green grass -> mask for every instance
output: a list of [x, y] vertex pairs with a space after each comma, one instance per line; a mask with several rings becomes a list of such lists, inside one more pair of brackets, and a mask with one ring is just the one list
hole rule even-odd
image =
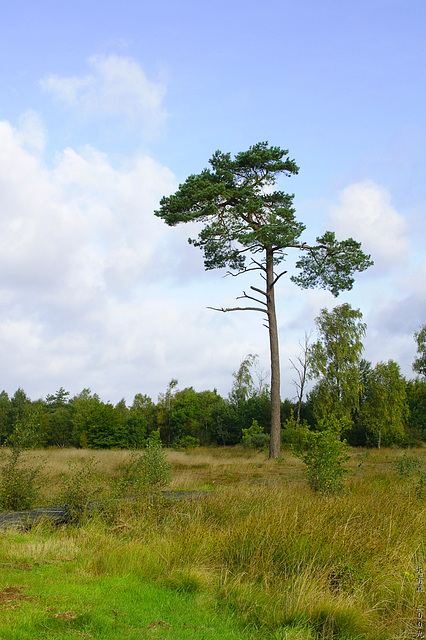
[[[246, 638], [284, 640], [398, 640], [416, 638], [417, 606], [426, 604], [423, 592], [418, 592], [417, 567], [425, 571], [425, 490], [419, 491], [419, 469], [405, 477], [397, 473], [395, 464], [404, 453], [395, 449], [372, 452], [352, 451], [344, 495], [326, 498], [311, 491], [304, 480], [302, 463], [286, 454], [280, 461], [270, 461], [258, 454], [230, 449], [171, 454], [174, 488], [214, 487], [211, 493], [199, 500], [158, 500], [123, 504], [74, 526], [55, 527], [45, 524], [25, 533], [4, 530], [0, 537], [0, 593], [10, 586], [22, 587], [11, 604], [0, 600], [0, 639], [93, 637], [98, 638]], [[107, 466], [105, 457], [105, 476], [114, 477], [114, 465]], [[415, 454], [424, 466], [426, 451], [420, 448]]]
[[[1, 609], [0, 636], [3, 640], [53, 639], [68, 640], [72, 637], [95, 638], [108, 640], [121, 639], [160, 638], [213, 640], [220, 638], [242, 640], [252, 637], [250, 633], [243, 633], [235, 617], [212, 611], [207, 598], [194, 591], [189, 582], [186, 589], [177, 589], [149, 583], [135, 572], [109, 576], [96, 576], [68, 558], [63, 559], [57, 559], [40, 563], [2, 564], [1, 571], [0, 605]], [[38, 534], [24, 540], [11, 536], [10, 543], [17, 541], [25, 553], [25, 548], [34, 544], [41, 548], [44, 542], [48, 545], [46, 534], [39, 530]]]

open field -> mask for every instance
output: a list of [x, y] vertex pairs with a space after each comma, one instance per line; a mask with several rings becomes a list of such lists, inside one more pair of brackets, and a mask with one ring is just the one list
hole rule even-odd
[[[8, 530], [1, 533], [0, 561], [0, 639], [85, 637], [90, 638], [272, 638], [276, 640], [392, 640], [419, 637], [417, 625], [426, 605], [420, 579], [425, 569], [425, 488], [420, 485], [418, 469], [405, 478], [395, 471], [395, 462], [405, 454], [400, 450], [352, 450], [344, 496], [325, 498], [306, 488], [302, 462], [285, 451], [281, 460], [267, 460], [265, 454], [237, 448], [197, 449], [186, 452], [168, 451], [168, 459], [172, 466], [172, 489], [209, 491], [208, 495], [196, 500], [145, 499], [116, 506], [76, 526], [53, 527], [47, 523], [27, 532]], [[67, 473], [69, 459], [94, 456], [96, 472], [102, 481], [112, 480], [128, 453], [121, 451], [52, 450], [30, 453], [45, 464], [41, 503], [56, 501], [61, 473]], [[407, 452], [426, 468], [426, 448]], [[205, 610], [206, 619], [197, 618], [196, 613]]]

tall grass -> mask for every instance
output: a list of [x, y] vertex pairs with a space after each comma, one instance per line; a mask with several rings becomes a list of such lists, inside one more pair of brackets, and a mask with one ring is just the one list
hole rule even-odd
[[[394, 469], [403, 452], [389, 450], [378, 453], [353, 452], [345, 495], [337, 497], [322, 497], [311, 491], [303, 481], [303, 463], [288, 456], [279, 461], [267, 461], [263, 455], [236, 450], [177, 452], [170, 454], [175, 488], [197, 488], [208, 486], [215, 489], [200, 499], [179, 501], [164, 499], [125, 503], [77, 527], [45, 528], [2, 543], [2, 562], [30, 564], [62, 558], [79, 579], [96, 580], [113, 576], [127, 576], [185, 593], [201, 594], [212, 605], [232, 612], [260, 638], [285, 638], [335, 640], [391, 640], [416, 637], [416, 607], [423, 602], [424, 593], [418, 592], [417, 567], [425, 568], [425, 501], [416, 489], [417, 476], [402, 478]], [[425, 452], [421, 450], [415, 455], [424, 462]], [[114, 466], [110, 464], [108, 474], [114, 476]]]

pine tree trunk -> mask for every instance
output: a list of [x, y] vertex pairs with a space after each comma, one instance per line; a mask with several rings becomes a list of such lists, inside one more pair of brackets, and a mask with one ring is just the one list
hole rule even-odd
[[280, 371], [279, 354], [278, 333], [275, 306], [274, 289], [273, 250], [267, 249], [266, 253], [267, 297], [267, 303], [268, 321], [270, 345], [271, 367], [271, 424], [270, 441], [269, 458], [278, 458], [280, 454], [281, 422], [280, 383]]

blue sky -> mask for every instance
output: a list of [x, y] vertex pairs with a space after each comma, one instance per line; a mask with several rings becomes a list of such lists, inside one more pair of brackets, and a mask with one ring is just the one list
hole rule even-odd
[[32, 397], [44, 396], [63, 386], [74, 394], [86, 386], [114, 403], [124, 396], [129, 403], [139, 391], [155, 397], [176, 377], [180, 388], [231, 390], [232, 375], [248, 352], [259, 354], [261, 368], [268, 370], [268, 340], [257, 314], [218, 314], [205, 307], [231, 305], [249, 281], [204, 271], [201, 254], [186, 243], [190, 228], [168, 228], [152, 214], [162, 196], [173, 192], [188, 174], [201, 172], [216, 149], [236, 153], [261, 140], [289, 149], [301, 172], [281, 185], [294, 195], [299, 219], [307, 225], [306, 241], [327, 229], [359, 239], [375, 261], [375, 266], [358, 277], [353, 290], [335, 299], [326, 291], [301, 291], [282, 278], [277, 293], [284, 398], [294, 396], [289, 358], [296, 358], [305, 331], [311, 331], [320, 309], [347, 301], [361, 310], [368, 327], [364, 356], [374, 363], [395, 358], [408, 377], [415, 354], [413, 334], [426, 320], [425, 202], [426, 196], [425, 48], [426, 6], [420, 0], [318, 1], [185, 1], [59, 2], [18, 0], [3, 7], [0, 35], [0, 387], [12, 394], [19, 385]]

